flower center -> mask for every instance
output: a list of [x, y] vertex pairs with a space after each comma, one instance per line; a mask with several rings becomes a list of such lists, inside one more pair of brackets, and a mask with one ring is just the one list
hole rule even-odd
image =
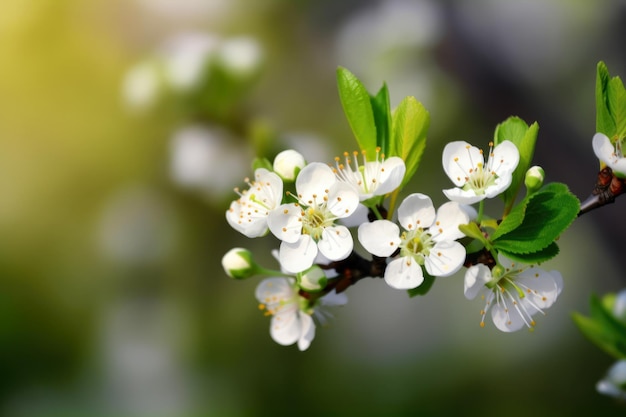
[[424, 259], [429, 255], [433, 245], [432, 237], [420, 227], [418, 229], [406, 232], [401, 235], [401, 242], [399, 246], [401, 249], [401, 256], [406, 256], [411, 257], [417, 261], [420, 265], [424, 265]]
[[327, 208], [325, 204], [319, 206], [306, 208], [302, 212], [302, 232], [311, 236], [315, 241], [319, 241], [325, 228], [333, 225], [334, 221], [336, 218]]

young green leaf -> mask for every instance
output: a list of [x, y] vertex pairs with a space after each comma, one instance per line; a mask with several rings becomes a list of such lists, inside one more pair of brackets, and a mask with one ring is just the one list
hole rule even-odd
[[619, 77], [610, 77], [608, 70], [604, 62], [599, 62], [597, 68], [596, 91], [596, 131], [603, 133], [613, 140], [622, 140], [626, 138], [626, 90], [623, 83]]
[[370, 98], [373, 112], [377, 135], [376, 144], [380, 148], [383, 155], [389, 155], [389, 146], [391, 131], [391, 119], [389, 95], [388, 89], [386, 84], [383, 84], [378, 93]]
[[592, 295], [590, 301], [591, 316], [587, 317], [577, 313], [573, 313], [573, 320], [585, 337], [597, 346], [615, 358], [620, 359], [626, 359], [626, 325], [620, 322], [604, 307], [602, 302], [596, 295]]
[[349, 124], [360, 148], [366, 151], [368, 158], [375, 158], [375, 149], [377, 145], [377, 135], [375, 119], [370, 96], [365, 87], [357, 77], [344, 67], [337, 68], [337, 78], [339, 94], [343, 109]]
[[544, 248], [536, 252], [528, 253], [522, 253], [510, 252], [502, 248], [499, 248], [499, 253], [514, 261], [521, 262], [527, 264], [537, 264], [548, 260], [553, 258], [558, 255], [559, 251], [558, 245], [554, 242], [553, 242], [545, 248]]
[[615, 131], [615, 123], [610, 111], [609, 98], [609, 89], [610, 77], [607, 66], [604, 62], [600, 61], [597, 66], [596, 89], [595, 88], [596, 104], [596, 132], [604, 133], [606, 135], [611, 138]]
[[520, 156], [519, 162], [517, 168], [513, 173], [513, 177], [510, 187], [502, 194], [505, 204], [505, 214], [509, 211], [513, 205], [520, 188], [524, 181], [526, 171], [531, 167], [539, 127], [536, 122], [529, 127], [520, 117], [510, 117], [506, 120], [497, 126], [494, 135], [494, 143], [496, 146], [506, 140], [513, 142], [518, 149]]
[[404, 160], [406, 167], [406, 172], [400, 187], [403, 187], [411, 178], [417, 169], [426, 145], [426, 137], [430, 122], [430, 118], [429, 114], [420, 102], [417, 101], [414, 97], [408, 96], [401, 102], [392, 115], [392, 133], [390, 145], [390, 156], [399, 156]]
[[[532, 195], [520, 204], [526, 204], [525, 209], [516, 211], [511, 221], [512, 225], [519, 224], [514, 228], [507, 224], [508, 216], [492, 236], [492, 243], [496, 249], [516, 254], [525, 255], [540, 253], [557, 239], [560, 235], [573, 221], [577, 217], [579, 209], [579, 201], [568, 189], [563, 183], [551, 183]], [[499, 228], [504, 226], [506, 233], [502, 233]], [[519, 222], [519, 216], [524, 216], [520, 224]]]
[[620, 141], [626, 137], [626, 90], [623, 83], [619, 77], [613, 77], [609, 84], [609, 95], [608, 100], [609, 108], [615, 124], [615, 134]]

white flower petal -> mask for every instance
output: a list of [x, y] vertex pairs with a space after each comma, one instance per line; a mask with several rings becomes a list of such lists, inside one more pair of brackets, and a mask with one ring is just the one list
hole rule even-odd
[[500, 177], [508, 175], [511, 175], [516, 168], [519, 162], [519, 151], [516, 145], [509, 140], [505, 140], [499, 144], [493, 149], [493, 153], [489, 161], [491, 170], [495, 172]]
[[609, 138], [605, 134], [601, 133], [596, 133], [592, 140], [592, 146], [595, 154], [598, 159], [606, 164], [610, 166], [616, 158], [615, 149]]
[[296, 179], [296, 189], [300, 200], [307, 205], [322, 204], [328, 191], [337, 181], [336, 177], [332, 170], [328, 165], [318, 162], [313, 162], [303, 168]]
[[485, 198], [492, 198], [497, 196], [506, 190], [510, 185], [512, 181], [512, 176], [510, 173], [506, 173], [502, 176], [496, 178], [493, 185], [491, 185], [484, 190], [485, 194]]
[[353, 246], [353, 240], [349, 230], [345, 226], [337, 225], [324, 228], [321, 239], [317, 244], [320, 252], [330, 260], [336, 261], [344, 259], [352, 252]]
[[266, 234], [268, 229], [267, 216], [266, 214], [262, 213], [256, 216], [247, 214], [251, 211], [248, 200], [244, 198], [239, 198], [241, 199], [232, 202], [228, 211], [226, 211], [226, 219], [228, 224], [234, 229], [247, 237], [252, 238], [260, 237]]
[[385, 257], [389, 256], [398, 249], [401, 240], [399, 236], [400, 230], [396, 224], [387, 220], [377, 220], [373, 222], [361, 224], [358, 229], [358, 239], [362, 246], [370, 253], [379, 257]]
[[269, 213], [267, 220], [267, 225], [272, 233], [279, 239], [282, 241], [292, 243], [298, 241], [302, 233], [302, 209], [295, 204], [291, 203], [289, 204], [284, 204]]
[[560, 288], [558, 282], [562, 282], [562, 278], [555, 280], [554, 276], [560, 277], [560, 273], [557, 271], [548, 272], [536, 267], [525, 270], [519, 274], [516, 281], [518, 285], [525, 289], [525, 297], [521, 300], [528, 306], [528, 310], [532, 315], [538, 311], [537, 308], [542, 309], [549, 308], [556, 300], [560, 292]]
[[255, 296], [260, 303], [265, 304], [268, 310], [273, 310], [278, 304], [283, 304], [295, 296], [295, 292], [290, 281], [285, 278], [273, 277], [275, 278], [266, 278], [256, 287]]
[[315, 336], [315, 332], [316, 328], [311, 316], [303, 312], [299, 312], [299, 316], [301, 324], [301, 332], [300, 336], [298, 340], [298, 347], [301, 352], [307, 350]]
[[384, 278], [386, 283], [393, 288], [403, 290], [415, 288], [422, 284], [424, 278], [421, 266], [414, 260], [410, 257], [401, 257], [389, 263], [386, 268]]
[[298, 310], [291, 310], [284, 313], [275, 314], [271, 319], [270, 328], [270, 334], [273, 340], [277, 343], [284, 346], [291, 345], [300, 339], [302, 332], [302, 323], [300, 319], [300, 315]]
[[492, 277], [490, 269], [485, 264], [476, 264], [467, 269], [464, 279], [464, 294], [467, 299], [473, 299], [485, 288], [484, 286]]
[[338, 221], [342, 224], [347, 227], [356, 227], [360, 225], [369, 221], [368, 217], [369, 213], [369, 209], [363, 204], [358, 204], [358, 205], [353, 213], [347, 217], [342, 218]]
[[409, 230], [414, 230], [418, 228], [428, 228], [433, 222], [436, 216], [436, 212], [431, 199], [426, 195], [419, 193], [414, 193], [405, 198], [398, 208], [398, 220], [404, 229]]
[[464, 263], [466, 255], [465, 247], [456, 241], [443, 241], [437, 242], [428, 255], [425, 259], [425, 266], [428, 273], [432, 276], [437, 276], [442, 277], [449, 276], [457, 272]]
[[354, 213], [359, 204], [359, 196], [352, 186], [342, 182], [338, 181], [329, 189], [327, 207], [332, 213], [339, 218], [345, 218]]
[[305, 234], [300, 236], [300, 237], [296, 242], [292, 243], [283, 241], [280, 246], [279, 254], [279, 258], [281, 266], [286, 272], [295, 273], [301, 272], [311, 267], [318, 253], [318, 249], [316, 244], [310, 236]]
[[476, 203], [488, 197], [485, 194], [481, 195], [476, 195], [475, 190], [464, 190], [460, 188], [453, 188], [449, 189], [443, 190], [444, 195], [450, 200], [455, 201], [459, 203], [468, 205]]
[[465, 184], [468, 173], [475, 169], [478, 164], [484, 164], [484, 158], [481, 151], [477, 148], [464, 141], [455, 141], [447, 144], [444, 149], [442, 156], [442, 164], [445, 172], [451, 180], [458, 188]]
[[448, 202], [441, 205], [437, 211], [435, 222], [428, 230], [435, 241], [454, 240], [464, 237], [464, 233], [459, 230], [459, 225], [469, 224], [470, 218], [467, 211], [463, 209], [462, 205], [456, 202]]
[[372, 194], [377, 195], [383, 195], [394, 191], [401, 183], [404, 178], [406, 167], [404, 161], [399, 157], [394, 156], [386, 159], [380, 166], [378, 175], [377, 186]]
[[511, 300], [507, 300], [506, 308], [503, 304], [493, 306], [491, 310], [492, 319], [495, 326], [500, 330], [504, 332], [513, 332], [521, 329], [527, 324], [524, 320], [518, 309]]

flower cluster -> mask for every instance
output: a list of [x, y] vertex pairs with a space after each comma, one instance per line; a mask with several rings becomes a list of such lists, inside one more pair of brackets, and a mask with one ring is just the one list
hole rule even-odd
[[[496, 328], [508, 332], [535, 325], [534, 314], [542, 313], [554, 303], [562, 288], [562, 277], [557, 271], [547, 272], [535, 266], [515, 262], [498, 252], [496, 240], [490, 241], [498, 227], [483, 214], [483, 201], [503, 194], [514, 181], [514, 173], [520, 161], [518, 147], [508, 139], [492, 144], [486, 159], [480, 149], [462, 141], [451, 142], [443, 149], [442, 168], [456, 187], [442, 191], [449, 200], [436, 208], [430, 196], [417, 192], [407, 194], [396, 209], [385, 204], [388, 199], [394, 202], [406, 178], [407, 168], [404, 160], [397, 156], [386, 157], [377, 146], [368, 160], [368, 151], [346, 153], [331, 164], [306, 161], [303, 155], [292, 149], [279, 153], [271, 164], [267, 161], [256, 168], [253, 180], [246, 179], [247, 189], [234, 189], [239, 196], [226, 211], [226, 220], [237, 231], [250, 238], [270, 235], [277, 239], [278, 250], [273, 252], [280, 266], [275, 272], [258, 266], [247, 249], [235, 248], [223, 257], [223, 267], [231, 278], [241, 279], [256, 275], [268, 275], [257, 287], [256, 297], [266, 315], [271, 316], [270, 333], [273, 340], [282, 345], [296, 344], [301, 351], [307, 349], [315, 335], [316, 322], [323, 322], [325, 306], [346, 304], [345, 290], [364, 277], [383, 278], [390, 288], [419, 292], [436, 278], [452, 276], [465, 267], [465, 296], [471, 300], [481, 293], [486, 303], [481, 313], [481, 327], [489, 309]], [[540, 167], [531, 167], [524, 179], [530, 195], [542, 187], [544, 173]], [[471, 240], [470, 224], [479, 230], [480, 238]], [[358, 253], [355, 238], [367, 253]]]

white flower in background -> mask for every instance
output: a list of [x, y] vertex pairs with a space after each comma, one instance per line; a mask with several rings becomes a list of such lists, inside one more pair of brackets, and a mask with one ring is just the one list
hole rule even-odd
[[340, 157], [335, 157], [336, 167], [334, 171], [340, 180], [352, 186], [358, 191], [360, 201], [366, 200], [374, 196], [384, 195], [393, 191], [400, 185], [404, 177], [406, 169], [404, 161], [400, 158], [395, 156], [385, 159], [384, 155], [380, 156], [380, 148], [376, 148], [376, 159], [373, 161], [366, 161], [365, 151], [362, 152], [363, 158], [363, 164], [359, 166], [358, 156], [358, 152], [354, 151], [351, 158], [348, 152], [344, 152], [345, 163], [340, 163]]
[[163, 87], [163, 82], [159, 65], [152, 60], [145, 60], [133, 66], [126, 74], [123, 81], [122, 92], [125, 103], [131, 108], [135, 110], [144, 110], [149, 108], [154, 105], [162, 93]]
[[350, 216], [355, 211], [359, 201], [358, 195], [352, 187], [338, 180], [332, 170], [325, 164], [316, 162], [305, 166], [300, 172], [295, 183], [297, 196], [290, 195], [297, 199], [297, 203], [284, 204], [269, 213], [268, 220], [268, 227], [274, 235], [281, 240], [279, 259], [281, 266], [287, 271], [294, 273], [303, 271], [311, 267], [319, 251], [328, 259], [334, 261], [344, 259], [350, 254], [353, 248], [353, 239], [346, 226], [335, 224], [336, 220]]
[[256, 297], [260, 304], [259, 308], [264, 311], [266, 315], [272, 316], [270, 327], [270, 334], [273, 340], [279, 344], [287, 346], [296, 343], [301, 351], [307, 350], [315, 336], [315, 324], [312, 317], [314, 313], [323, 323], [328, 314], [323, 311], [323, 306], [334, 306], [346, 304], [348, 298], [343, 294], [336, 294], [334, 291], [320, 298], [314, 306], [310, 306], [308, 300], [298, 294], [298, 289], [293, 279], [276, 277], [263, 280], [256, 288]]
[[480, 324], [483, 328], [485, 317], [490, 308], [493, 322], [498, 329], [505, 332], [514, 332], [525, 326], [531, 329], [535, 324], [533, 316], [538, 313], [542, 313], [555, 302], [563, 287], [563, 282], [561, 274], [554, 270], [549, 272], [534, 266], [516, 263], [501, 255], [498, 260], [504, 271], [500, 277], [494, 277], [491, 270], [484, 264], [474, 265], [466, 270], [464, 290], [466, 298], [473, 299], [480, 293], [485, 302], [485, 307], [481, 311], [482, 319]]
[[220, 63], [227, 72], [238, 77], [248, 77], [256, 73], [260, 66], [262, 58], [262, 51], [260, 46], [255, 39], [248, 37], [237, 37], [224, 40], [221, 44], [215, 55], [216, 61]]
[[422, 284], [424, 277], [422, 265], [431, 276], [448, 276], [458, 271], [462, 266], [466, 256], [465, 248], [455, 240], [464, 236], [458, 226], [469, 222], [470, 217], [460, 204], [453, 202], [444, 203], [436, 213], [431, 199], [424, 194], [417, 193], [407, 196], [398, 209], [398, 220], [404, 231], [400, 235], [400, 228], [394, 223], [387, 220], [379, 220], [361, 225], [358, 230], [358, 239], [366, 250], [376, 256], [387, 257], [399, 250], [399, 256], [388, 264], [385, 271], [384, 278], [388, 285], [397, 289], [412, 289]]
[[619, 360], [612, 365], [603, 379], [596, 384], [596, 388], [599, 393], [626, 401], [626, 360]]
[[186, 91], [195, 87], [199, 84], [213, 54], [220, 45], [220, 39], [214, 35], [203, 33], [184, 33], [171, 38], [162, 47], [160, 54], [164, 62], [164, 67], [166, 79], [175, 90]]
[[626, 159], [623, 154], [621, 147], [621, 141], [617, 140], [613, 145], [610, 140], [604, 133], [596, 133], [592, 140], [593, 149], [596, 157], [610, 168], [617, 174], [621, 174], [622, 176], [626, 176]]
[[220, 198], [228, 192], [232, 192], [232, 184], [240, 179], [240, 173], [248, 167], [251, 154], [249, 147], [244, 143], [231, 135], [228, 131], [213, 126], [195, 125], [190, 125], [176, 131], [170, 140], [170, 173], [173, 181], [181, 187], [199, 190], [205, 192], [211, 197]]
[[493, 198], [507, 189], [511, 183], [513, 172], [519, 163], [519, 152], [517, 148], [512, 142], [505, 140], [493, 149], [493, 143], [490, 143], [490, 152], [486, 165], [482, 150], [475, 147], [464, 141], [456, 141], [447, 144], [444, 149], [442, 159], [444, 171], [458, 188], [443, 190], [444, 194], [451, 200], [464, 204], [472, 204], [487, 198]]
[[273, 169], [284, 181], [294, 181], [300, 171], [306, 164], [305, 160], [302, 154], [292, 149], [288, 149], [280, 152], [274, 159], [273, 164]]
[[283, 187], [283, 183], [278, 175], [263, 168], [258, 168], [255, 172], [255, 179], [252, 183], [246, 178], [250, 188], [241, 192], [237, 189], [234, 190], [240, 194], [240, 198], [232, 202], [226, 213], [227, 222], [236, 230], [250, 238], [263, 236], [268, 231], [268, 215], [273, 210], [281, 203]]

